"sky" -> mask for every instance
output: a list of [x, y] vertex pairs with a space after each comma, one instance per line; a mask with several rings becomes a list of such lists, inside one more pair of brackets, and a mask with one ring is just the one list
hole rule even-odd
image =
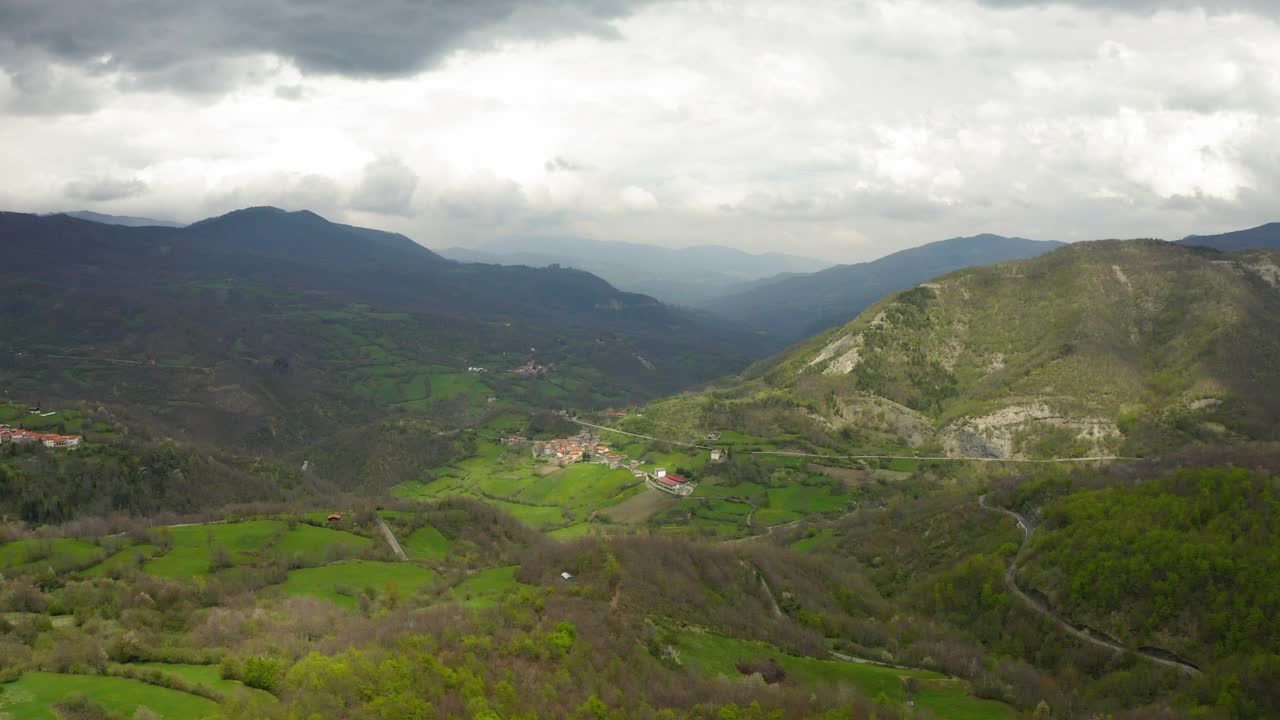
[[0, 209], [39, 213], [74, 209], [192, 221], [254, 204], [313, 210], [333, 220], [402, 232], [428, 247], [479, 246], [494, 238], [571, 236], [672, 246], [715, 244], [851, 263], [942, 238], [985, 232], [1069, 241], [1115, 237], [1181, 238], [1280, 221], [1280, 4], [1269, 0], [734, 0], [363, 0], [230, 0], [194, 3], [162, 0], [0, 0]]

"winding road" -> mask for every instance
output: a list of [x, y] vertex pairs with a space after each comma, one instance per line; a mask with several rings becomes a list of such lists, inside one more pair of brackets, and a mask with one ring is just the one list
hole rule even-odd
[[[984, 509], [1014, 518], [1025, 536], [1018, 552], [1010, 562], [1005, 575], [1005, 581], [1011, 591], [1025, 604], [1038, 613], [1048, 618], [1065, 631], [1077, 638], [1101, 648], [1122, 653], [1131, 651], [1131, 649], [1086, 627], [1075, 625], [1042, 602], [1023, 591], [1016, 583], [1017, 561], [1026, 548], [1034, 527], [1026, 517], [1015, 511], [986, 504], [986, 495], [979, 496], [978, 505]], [[1174, 653], [1158, 648], [1143, 647], [1134, 651], [1137, 655], [1157, 664], [1177, 669], [1192, 675], [1201, 675], [1201, 670], [1192, 663], [1177, 657]]]

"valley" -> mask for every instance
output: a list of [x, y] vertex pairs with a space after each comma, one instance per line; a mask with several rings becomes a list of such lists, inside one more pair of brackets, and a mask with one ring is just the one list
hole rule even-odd
[[[328, 713], [361, 718], [445, 716], [658, 717], [1140, 718], [1267, 718], [1274, 591], [1252, 574], [1270, 566], [1275, 450], [1275, 291], [1271, 250], [1228, 253], [1143, 240], [1069, 245], [1039, 257], [956, 271], [886, 296], [849, 322], [762, 360], [721, 350], [698, 316], [623, 294], [569, 271], [512, 271], [530, 285], [528, 300], [484, 300], [474, 313], [444, 312], [403, 271], [378, 266], [381, 252], [447, 287], [454, 272], [481, 286], [490, 270], [451, 267], [392, 238], [270, 210], [211, 220], [237, 224], [218, 250], [183, 249], [181, 236], [112, 238], [175, 248], [151, 272], [176, 274], [158, 285], [103, 256], [63, 302], [93, 292], [87, 311], [12, 313], [1, 420], [14, 432], [81, 438], [76, 447], [0, 442], [0, 718], [284, 718]], [[557, 300], [562, 272], [604, 305]], [[318, 234], [336, 243], [304, 258], [289, 243]], [[41, 272], [4, 276], [12, 287], [55, 287]], [[63, 229], [89, 249], [103, 231], [72, 224]], [[373, 242], [359, 260], [347, 256], [347, 242]], [[358, 268], [334, 287], [335, 261]], [[285, 241], [249, 248], [246, 232]], [[131, 296], [157, 301], [130, 310]]]

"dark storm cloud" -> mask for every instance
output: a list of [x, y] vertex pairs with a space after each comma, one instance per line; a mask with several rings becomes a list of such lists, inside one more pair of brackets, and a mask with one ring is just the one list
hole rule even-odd
[[1247, 12], [1280, 17], [1280, 4], [1274, 0], [978, 0], [983, 4], [993, 7], [1027, 7], [1053, 5], [1068, 5], [1082, 8], [1123, 12], [1148, 13], [1164, 10], [1189, 10], [1200, 9], [1212, 14], [1235, 12]]
[[606, 35], [613, 32], [610, 22], [627, 14], [640, 0], [367, 0], [358, 3], [350, 0], [219, 0], [215, 2], [179, 2], [172, 0], [7, 0], [0, 2], [0, 63], [6, 67], [39, 58], [80, 66], [92, 72], [121, 71], [147, 86], [205, 91], [233, 83], [236, 77], [226, 66], [226, 61], [266, 52], [294, 61], [304, 71], [362, 77], [406, 76], [432, 65], [456, 49], [482, 47], [509, 39], [539, 39], [578, 34]]
[[140, 195], [146, 192], [148, 188], [146, 183], [136, 178], [94, 178], [96, 179], [72, 181], [65, 186], [65, 192], [68, 198], [96, 202], [102, 202], [121, 199]]

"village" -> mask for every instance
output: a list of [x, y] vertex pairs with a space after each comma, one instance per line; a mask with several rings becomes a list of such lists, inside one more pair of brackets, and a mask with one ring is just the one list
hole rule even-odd
[[[574, 436], [549, 440], [530, 440], [522, 436], [509, 436], [499, 440], [503, 445], [512, 446], [530, 445], [533, 460], [563, 467], [574, 463], [591, 462], [607, 466], [611, 470], [629, 470], [636, 479], [644, 480], [651, 488], [677, 496], [689, 496], [696, 489], [697, 483], [680, 475], [668, 472], [665, 467], [655, 467], [650, 470], [643, 469], [641, 460], [630, 458], [625, 454], [614, 451], [589, 429], [584, 429]], [[727, 453], [719, 448], [710, 451], [710, 460], [717, 463], [727, 458]]]
[[44, 433], [12, 427], [5, 424], [0, 424], [0, 445], [7, 443], [20, 444], [42, 444], [46, 447], [53, 448], [73, 449], [79, 447], [82, 437], [78, 435], [65, 435], [50, 433]]
[[[39, 444], [49, 448], [70, 449], [78, 448], [83, 440], [80, 435], [49, 433], [14, 427], [8, 424], [0, 422], [0, 445], [11, 443], [15, 445], [24, 445]], [[56, 410], [43, 412], [40, 406], [36, 405], [26, 408], [26, 414], [40, 418], [48, 418], [57, 414]]]

